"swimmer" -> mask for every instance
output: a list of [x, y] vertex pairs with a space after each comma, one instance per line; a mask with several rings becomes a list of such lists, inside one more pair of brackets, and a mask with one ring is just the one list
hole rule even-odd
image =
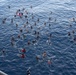
[[28, 24], [28, 21], [25, 23]]
[[21, 19], [23, 15], [23, 13], [19, 13], [18, 17], [19, 15], [20, 17]]
[[5, 20], [3, 20], [2, 22], [4, 25], [5, 21]]
[[75, 36], [73, 40], [76, 41], [76, 37]]
[[39, 22], [39, 17], [37, 21]]
[[33, 40], [32, 42], [33, 44], [36, 43], [36, 40]]
[[41, 58], [38, 56], [36, 56], [37, 61]]
[[12, 35], [11, 41], [15, 41], [14, 37]]
[[20, 38], [20, 34], [18, 34], [18, 38]]
[[51, 24], [49, 24], [49, 26], [50, 28]]
[[16, 15], [13, 16], [16, 17]]
[[21, 58], [25, 58], [25, 55], [23, 54], [21, 54]]
[[26, 14], [28, 14], [27, 10], [26, 12], [25, 10]]
[[18, 27], [18, 24], [16, 24], [16, 27]]
[[34, 31], [34, 35], [36, 35], [36, 33], [38, 32]]
[[71, 35], [69, 31], [68, 34], [69, 37]]
[[49, 60], [47, 62], [49, 66], [51, 63], [51, 61]]
[[30, 75], [31, 71], [30, 73], [30, 69], [27, 70], [27, 75]]
[[73, 29], [72, 33], [74, 34], [75, 32]]
[[72, 27], [72, 25], [69, 26]]
[[36, 33], [39, 35], [39, 32]]
[[31, 25], [31, 29], [33, 29], [33, 27]]
[[20, 13], [20, 9], [19, 8], [16, 12], [16, 16], [18, 13], [19, 11]]
[[11, 20], [11, 23], [13, 23], [13, 17]]
[[21, 34], [23, 31], [21, 28], [20, 30]]
[[51, 19], [51, 17], [49, 17], [49, 22]]
[[50, 37], [51, 39], [52, 35], [50, 32]]
[[43, 52], [42, 56], [45, 58], [47, 56], [46, 52]]
[[45, 27], [46, 26], [46, 22], [44, 22]]
[[29, 40], [27, 43], [29, 46], [31, 44]]
[[20, 9], [19, 9], [16, 11], [20, 11]]
[[2, 22], [4, 24], [7, 18], [4, 18]]
[[9, 10], [10, 8], [10, 6], [8, 5]]
[[7, 18], [4, 18], [5, 21]]
[[25, 18], [27, 18], [27, 15], [25, 15]]
[[5, 51], [3, 50], [2, 49], [2, 54], [5, 55]]
[[50, 37], [46, 42], [50, 45], [51, 45]]
[[24, 25], [24, 27], [25, 29], [26, 25]]
[[42, 28], [38, 27], [39, 30]]
[[25, 53], [26, 51], [24, 47], [21, 51], [21, 52]]
[[40, 37], [38, 34], [36, 38], [38, 40]]
[[26, 32], [29, 33], [29, 30], [26, 29]]
[[75, 22], [75, 18], [73, 18], [73, 22]]

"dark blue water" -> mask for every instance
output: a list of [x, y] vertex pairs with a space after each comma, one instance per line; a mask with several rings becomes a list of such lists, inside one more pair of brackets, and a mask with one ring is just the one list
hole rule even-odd
[[[0, 70], [4, 71], [5, 72], [9, 75], [26, 75], [27, 71], [27, 70], [30, 66], [31, 75], [76, 75], [76, 41], [72, 40], [76, 37], [76, 22], [71, 18], [76, 18], [76, 0], [38, 0], [0, 0]], [[29, 24], [28, 25], [26, 24], [27, 20], [27, 19], [24, 18], [24, 15], [21, 19], [19, 16], [15, 17], [14, 16], [17, 10], [20, 9], [26, 16], [26, 13], [22, 10], [24, 7], [28, 14], [27, 13], [28, 19]], [[26, 54], [25, 52], [26, 57], [25, 58], [21, 58], [19, 55], [22, 53], [20, 51], [22, 47], [26, 49]], [[14, 46], [11, 46], [11, 39], [12, 35], [15, 39], [14, 44]], [[44, 51], [47, 53], [47, 57], [43, 59], [42, 55]], [[36, 39], [35, 31], [39, 32], [39, 39]], [[7, 18], [6, 22], [3, 25], [2, 20], [5, 18]], [[36, 59], [37, 54], [39, 57], [40, 55], [40, 59], [38, 62]], [[49, 59], [51, 62], [51, 64], [49, 66], [47, 62]], [[11, 18], [15, 19], [14, 20], [13, 23], [11, 23]], [[27, 43], [29, 40], [31, 43], [29, 46]], [[68, 32], [72, 33], [71, 34], [71, 36], [68, 36]], [[20, 33], [21, 38], [17, 38], [17, 37]], [[50, 39], [48, 40], [50, 34], [52, 35]], [[37, 41], [33, 44], [32, 41], [35, 40]], [[33, 12], [34, 19], [32, 19], [32, 14]], [[37, 20], [39, 17], [40, 21], [38, 23]], [[21, 34], [20, 29], [24, 30], [23, 31]], [[2, 52], [4, 49], [5, 53], [3, 54]], [[30, 6], [34, 7], [31, 10]], [[51, 17], [51, 19], [49, 22], [49, 17]], [[33, 26], [33, 29], [29, 28], [32, 26]], [[8, 5], [10, 5], [10, 8], [8, 8]], [[16, 24], [18, 24], [18, 27], [16, 27]], [[24, 34], [27, 37], [23, 37]], [[35, 23], [35, 21], [37, 25], [34, 25]], [[46, 22], [46, 25], [43, 24]], [[24, 26], [24, 25], [26, 25], [25, 29]], [[74, 33], [71, 32], [75, 31], [74, 32]]]

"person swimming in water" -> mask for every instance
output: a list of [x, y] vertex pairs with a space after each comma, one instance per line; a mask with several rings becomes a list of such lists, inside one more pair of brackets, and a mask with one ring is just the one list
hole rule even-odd
[[49, 66], [51, 63], [51, 61], [49, 60], [47, 62]]
[[48, 54], [44, 51], [42, 55], [44, 59], [47, 55]]
[[46, 26], [46, 22], [44, 22], [45, 27]]
[[2, 50], [2, 55], [5, 56], [6, 52], [5, 54], [5, 50]]
[[27, 71], [27, 75], [30, 75], [31, 74], [30, 69], [30, 67]]
[[25, 15], [25, 18], [27, 18], [27, 15]]
[[21, 51], [21, 52], [25, 53], [26, 51], [24, 47]]
[[11, 41], [15, 41], [15, 39], [12, 35]]
[[16, 22], [16, 27], [18, 27], [18, 24]]
[[7, 18], [4, 18], [2, 22], [4, 24], [5, 23]]
[[8, 5], [9, 10], [10, 8], [10, 6]]
[[21, 58], [25, 58], [25, 54], [21, 54]]
[[13, 23], [13, 17], [11, 20], [11, 23]]
[[51, 19], [51, 17], [49, 17], [49, 22]]
[[73, 29], [72, 33], [74, 34], [75, 32]]
[[18, 36], [19, 39], [21, 37], [19, 33]]
[[76, 41], [76, 37], [75, 36], [73, 40]]
[[28, 41], [27, 44], [30, 45], [31, 43], [32, 42]]
[[72, 35], [70, 34], [72, 33], [68, 32], [68, 36]]
[[23, 31], [21, 28], [20, 30], [21, 34]]
[[14, 42], [12, 41], [11, 40], [11, 45], [14, 46]]
[[38, 17], [37, 21], [38, 23], [40, 19]]
[[75, 18], [73, 18], [73, 22], [75, 22]]

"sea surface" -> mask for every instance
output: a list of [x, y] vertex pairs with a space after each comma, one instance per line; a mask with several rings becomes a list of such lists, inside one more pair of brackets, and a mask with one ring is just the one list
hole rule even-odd
[[[76, 20], [75, 22], [76, 14], [76, 0], [0, 0], [0, 70], [8, 74], [9, 75], [27, 75], [27, 71], [29, 67], [30, 69], [30, 75], [76, 75], [76, 40], [72, 40], [75, 38], [76, 38]], [[18, 16], [14, 17], [15, 14], [18, 9], [20, 9], [22, 13], [24, 13], [22, 18], [21, 18]], [[26, 53], [23, 53], [25, 55], [25, 59], [20, 57], [22, 53], [21, 50], [23, 48], [27, 49], [26, 50]], [[11, 44], [11, 38], [13, 37], [15, 38], [13, 47]], [[44, 58], [43, 59], [43, 54], [45, 51], [47, 56]], [[2, 22], [4, 18], [7, 18], [4, 24]], [[38, 61], [36, 58], [37, 55], [40, 59]], [[29, 16], [28, 17], [27, 19], [24, 16], [25, 15]], [[39, 32], [39, 35], [38, 32], [35, 36], [35, 31]], [[71, 35], [69, 36], [68, 37], [68, 33], [69, 31]], [[11, 19], [13, 18], [13, 23], [11, 23]], [[20, 34], [20, 38], [16, 37]], [[35, 38], [38, 34], [39, 38]], [[32, 13], [34, 18], [32, 20]], [[31, 43], [29, 44], [28, 45], [28, 40]], [[27, 14], [26, 14], [26, 10], [29, 13]], [[27, 20], [28, 20], [29, 23], [27, 25]], [[16, 24], [18, 24], [18, 27], [16, 27]], [[20, 32], [20, 29], [22, 29], [22, 32]], [[33, 44], [32, 41], [35, 40], [35, 41]], [[48, 63], [48, 60], [50, 60], [50, 63]], [[51, 35], [50, 37], [49, 39], [49, 35]], [[36, 20], [40, 19], [39, 20], [39, 21]], [[25, 8], [24, 10], [22, 9]], [[49, 19], [50, 16], [50, 21]], [[23, 26], [25, 25], [26, 27]], [[24, 37], [22, 36], [25, 35]], [[9, 7], [10, 5], [10, 9]], [[35, 24], [36, 22], [36, 26]]]

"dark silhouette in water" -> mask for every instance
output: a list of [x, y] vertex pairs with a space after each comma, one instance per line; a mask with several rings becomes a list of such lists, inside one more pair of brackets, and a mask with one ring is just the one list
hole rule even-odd
[[13, 23], [13, 17], [11, 20], [11, 23]]
[[32, 42], [28, 41], [27, 44], [30, 45], [31, 43]]
[[21, 28], [20, 30], [21, 34], [23, 31]]
[[25, 53], [26, 51], [24, 47], [21, 51], [21, 52]]
[[75, 36], [73, 40], [76, 41], [76, 37]]
[[8, 5], [9, 10], [10, 8], [10, 6]]
[[4, 24], [5, 23], [7, 18], [4, 18], [2, 22]]
[[29, 68], [27, 71], [27, 75], [30, 75], [31, 73]]
[[25, 58], [25, 54], [21, 54], [21, 58]]
[[19, 33], [18, 36], [19, 39], [21, 37]]
[[70, 34], [72, 33], [68, 32], [68, 36], [72, 35]]
[[12, 35], [11, 41], [15, 41], [15, 39]]
[[36, 56], [37, 61], [40, 59], [39, 56]]

